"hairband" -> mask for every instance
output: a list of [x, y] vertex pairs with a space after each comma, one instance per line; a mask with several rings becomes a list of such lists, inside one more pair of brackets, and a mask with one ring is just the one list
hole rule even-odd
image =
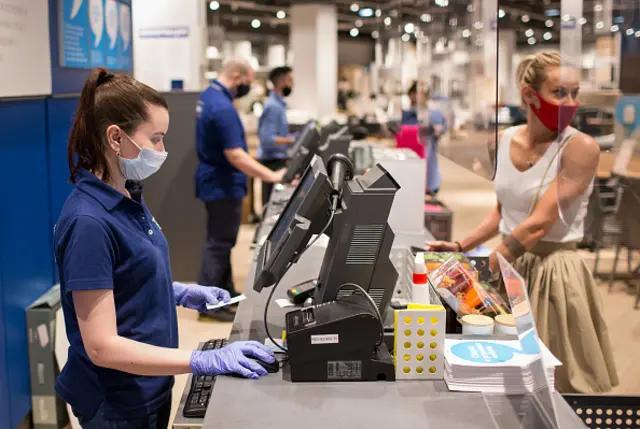
[[105, 71], [101, 71], [98, 77], [97, 82], [97, 86], [99, 86], [111, 80], [114, 76], [114, 74], [109, 73]]

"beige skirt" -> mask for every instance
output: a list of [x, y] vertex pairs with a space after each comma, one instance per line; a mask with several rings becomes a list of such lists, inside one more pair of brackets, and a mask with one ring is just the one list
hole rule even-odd
[[607, 327], [603, 317], [603, 308], [601, 295], [590, 270], [576, 250], [574, 245], [543, 242], [517, 260], [513, 267], [525, 278], [540, 338], [550, 350], [564, 364], [556, 370], [556, 386], [560, 393], [601, 393], [608, 392], [619, 383]]

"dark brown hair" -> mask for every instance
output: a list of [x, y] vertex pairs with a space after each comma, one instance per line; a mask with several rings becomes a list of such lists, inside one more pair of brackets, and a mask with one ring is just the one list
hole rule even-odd
[[92, 71], [83, 88], [76, 113], [70, 133], [68, 149], [68, 161], [70, 173], [70, 181], [75, 184], [75, 177], [78, 169], [83, 168], [93, 172], [100, 172], [104, 182], [110, 181], [111, 175], [105, 152], [107, 146], [106, 133], [107, 128], [112, 125], [118, 125], [125, 133], [131, 133], [142, 123], [149, 119], [148, 107], [152, 105], [168, 108], [166, 101], [162, 95], [155, 90], [127, 75], [113, 75], [103, 68], [99, 68]]

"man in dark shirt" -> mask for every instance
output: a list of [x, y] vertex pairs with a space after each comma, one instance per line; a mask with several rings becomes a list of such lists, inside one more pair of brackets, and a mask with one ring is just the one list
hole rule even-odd
[[[242, 201], [247, 193], [247, 175], [252, 176], [269, 183], [279, 183], [284, 176], [285, 170], [273, 171], [263, 166], [248, 154], [245, 131], [233, 100], [247, 95], [254, 78], [254, 71], [246, 60], [234, 58], [227, 62], [219, 75], [201, 95], [197, 105], [196, 134], [197, 153], [199, 162], [195, 176], [196, 196], [204, 202], [208, 213], [207, 236], [198, 283], [202, 285], [215, 286], [228, 290], [233, 297], [238, 294], [234, 286], [230, 258], [232, 249], [235, 245], [241, 221]], [[233, 320], [234, 314], [228, 310], [211, 314], [215, 318]]]
[[[258, 153], [258, 158], [263, 165], [275, 171], [285, 167], [288, 157], [287, 150], [294, 141], [294, 137], [289, 134], [289, 126], [286, 111], [287, 105], [285, 99], [292, 92], [293, 86], [292, 68], [285, 66], [273, 69], [270, 73], [269, 78], [274, 88], [265, 103], [263, 112], [259, 120], [258, 131], [260, 142]], [[262, 198], [263, 208], [268, 203], [273, 185], [267, 182], [262, 183]]]

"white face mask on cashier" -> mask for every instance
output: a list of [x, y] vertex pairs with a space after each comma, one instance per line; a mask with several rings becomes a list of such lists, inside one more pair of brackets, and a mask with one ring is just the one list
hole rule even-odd
[[118, 157], [120, 169], [125, 179], [138, 181], [146, 179], [158, 171], [165, 161], [168, 155], [167, 151], [158, 151], [145, 146], [141, 147], [130, 137], [122, 130], [123, 135], [125, 136], [140, 150], [136, 158], [130, 159], [124, 158], [121, 156]]

